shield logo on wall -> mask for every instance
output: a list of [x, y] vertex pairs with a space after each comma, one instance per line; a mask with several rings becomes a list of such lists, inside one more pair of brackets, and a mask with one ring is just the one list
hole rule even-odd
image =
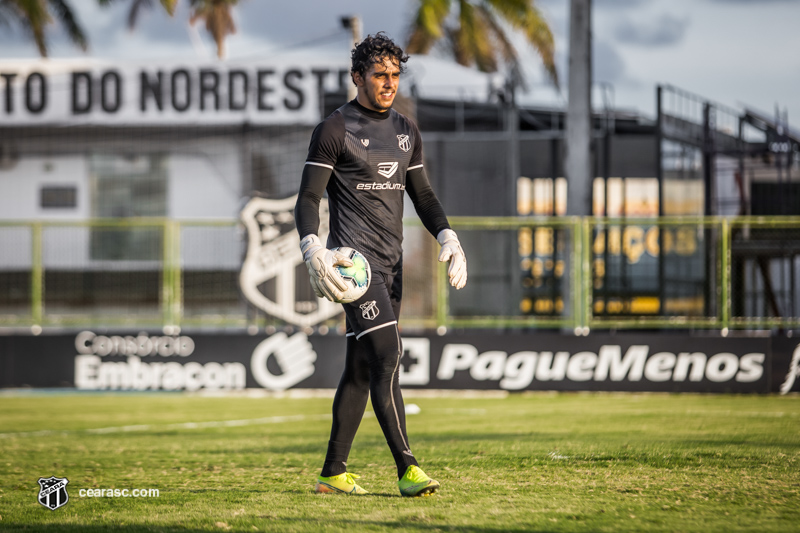
[[[299, 246], [300, 238], [295, 228], [294, 211], [297, 195], [289, 198], [278, 200], [253, 197], [241, 211], [240, 218], [247, 229], [248, 247], [240, 274], [240, 288], [250, 303], [272, 316], [301, 327], [311, 326], [333, 317], [342, 312], [341, 306], [325, 299], [317, 299], [311, 289]], [[323, 199], [320, 204], [320, 239], [325, 243], [328, 233], [328, 202]], [[308, 293], [307, 297], [299, 296]]]
[[68, 482], [67, 478], [60, 478], [53, 476], [49, 478], [39, 478], [38, 482], [40, 486], [38, 498], [39, 503], [51, 510], [55, 510], [65, 505], [69, 500], [66, 488]]

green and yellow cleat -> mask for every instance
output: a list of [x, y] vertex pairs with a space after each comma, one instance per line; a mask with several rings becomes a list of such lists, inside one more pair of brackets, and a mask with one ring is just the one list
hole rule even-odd
[[410, 497], [425, 496], [429, 496], [438, 490], [440, 486], [439, 482], [432, 479], [423, 472], [418, 466], [413, 465], [408, 467], [402, 479], [398, 480], [398, 486], [402, 496]]
[[327, 477], [318, 476], [315, 492], [320, 493], [335, 493], [361, 495], [362, 494], [367, 494], [369, 493], [353, 481], [361, 476], [349, 473], [344, 473], [339, 475]]

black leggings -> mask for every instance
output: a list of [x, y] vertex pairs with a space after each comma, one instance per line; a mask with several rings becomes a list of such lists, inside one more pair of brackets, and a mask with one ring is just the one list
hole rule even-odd
[[345, 368], [334, 399], [332, 429], [322, 476], [337, 475], [346, 472], [346, 463], [352, 443], [361, 421], [369, 396], [371, 396], [373, 408], [397, 466], [398, 478], [402, 477], [409, 466], [418, 464], [410, 450], [406, 430], [404, 405], [399, 384], [399, 365], [402, 354], [402, 344], [396, 323], [367, 333], [358, 340], [353, 336], [348, 336]]

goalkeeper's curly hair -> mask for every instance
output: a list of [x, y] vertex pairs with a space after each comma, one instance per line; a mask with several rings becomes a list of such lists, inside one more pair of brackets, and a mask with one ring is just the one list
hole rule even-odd
[[351, 78], [356, 72], [363, 77], [371, 65], [381, 63], [387, 58], [398, 64], [401, 74], [405, 72], [405, 64], [410, 57], [390, 38], [383, 32], [378, 32], [377, 34], [368, 36], [352, 50], [351, 57], [352, 62], [351, 71]]

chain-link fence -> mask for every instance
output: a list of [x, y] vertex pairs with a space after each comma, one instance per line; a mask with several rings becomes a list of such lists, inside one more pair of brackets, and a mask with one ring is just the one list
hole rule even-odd
[[[415, 218], [406, 221], [402, 323], [408, 328], [557, 328], [584, 333], [592, 328], [793, 329], [800, 327], [800, 218], [784, 217], [646, 219], [574, 218], [455, 218], [451, 219], [469, 259], [469, 282], [461, 292], [447, 286], [445, 267], [437, 262], [438, 245]], [[300, 254], [286, 254], [291, 277], [267, 279], [256, 286], [266, 301], [277, 301], [288, 313], [275, 313], [243, 294], [240, 276], [247, 249], [246, 231], [235, 221], [178, 221], [162, 219], [128, 219], [117, 221], [6, 223], [0, 224], [0, 327], [116, 327], [137, 328], [160, 327], [251, 329], [301, 327], [331, 331], [341, 330], [343, 317], [337, 306], [326, 308], [312, 296]], [[317, 317], [314, 321], [294, 322], [292, 317]], [[293, 287], [280, 287], [288, 278]]]

